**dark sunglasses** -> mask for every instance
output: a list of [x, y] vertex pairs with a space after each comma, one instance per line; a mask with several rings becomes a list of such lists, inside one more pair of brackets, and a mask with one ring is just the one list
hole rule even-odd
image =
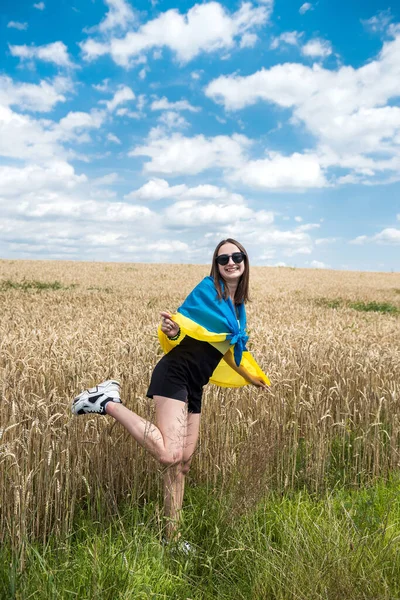
[[245, 258], [245, 254], [242, 252], [236, 252], [231, 255], [225, 254], [220, 255], [216, 257], [216, 261], [219, 265], [224, 266], [228, 264], [230, 256], [235, 264], [239, 264], [243, 262]]

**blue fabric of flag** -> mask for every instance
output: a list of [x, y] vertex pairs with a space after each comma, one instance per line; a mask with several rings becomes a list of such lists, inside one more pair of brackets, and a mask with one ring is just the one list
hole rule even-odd
[[[226, 334], [226, 338], [234, 348], [233, 352], [236, 365], [239, 366], [241, 362], [243, 352], [247, 350], [246, 345], [248, 338], [246, 331], [246, 312], [244, 303], [237, 305], [237, 314], [234, 305], [231, 299], [219, 299], [215, 286], [213, 278], [209, 276], [203, 279], [193, 290], [187, 297], [182, 305], [178, 308], [177, 312], [183, 315], [211, 332], [219, 334]], [[224, 284], [221, 279], [221, 289], [224, 290]]]

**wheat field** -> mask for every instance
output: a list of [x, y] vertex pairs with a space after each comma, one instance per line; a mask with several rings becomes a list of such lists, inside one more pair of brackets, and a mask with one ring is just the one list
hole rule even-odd
[[[47, 540], [51, 534], [68, 535], [78, 510], [98, 510], [99, 506], [115, 512], [121, 502], [143, 502], [160, 494], [160, 468], [110, 417], [72, 417], [70, 410], [71, 399], [82, 389], [108, 378], [120, 379], [124, 404], [146, 417], [152, 416], [152, 401], [144, 397], [152, 370], [161, 354], [156, 333], [160, 310], [174, 310], [210, 268], [200, 265], [163, 265], [1, 260], [0, 265], [0, 384], [0, 543], [9, 540], [17, 548], [27, 539]], [[251, 270], [251, 303], [247, 306], [251, 351], [273, 382], [268, 393], [249, 386], [239, 391], [206, 386], [200, 442], [189, 478], [191, 485], [202, 483], [226, 493], [234, 488], [241, 506], [257, 501], [269, 489], [282, 491], [305, 487], [314, 493], [338, 485], [360, 486], [399, 469], [400, 413], [400, 330], [399, 326], [400, 282], [399, 274], [344, 272], [258, 267]], [[398, 310], [391, 312], [355, 310], [355, 303], [385, 303]]]

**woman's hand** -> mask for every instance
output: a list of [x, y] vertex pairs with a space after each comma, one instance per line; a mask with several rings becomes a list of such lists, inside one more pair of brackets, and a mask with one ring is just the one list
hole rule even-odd
[[171, 314], [163, 310], [160, 314], [162, 319], [161, 328], [162, 332], [168, 336], [169, 337], [173, 337], [177, 335], [179, 331], [179, 325], [173, 321], [172, 322], [171, 315]]
[[254, 386], [259, 387], [267, 390], [268, 386], [262, 378], [251, 374], [242, 366], [237, 366], [235, 362], [233, 354], [230, 348], [223, 357], [226, 363], [235, 371], [242, 377]]
[[264, 389], [268, 389], [268, 387], [264, 380], [260, 377], [255, 376], [248, 374], [246, 377], [251, 384], [257, 387], [263, 388]]

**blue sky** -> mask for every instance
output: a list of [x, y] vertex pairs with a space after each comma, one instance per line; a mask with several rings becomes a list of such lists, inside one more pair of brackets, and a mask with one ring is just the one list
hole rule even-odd
[[143, 262], [208, 263], [215, 244], [224, 237], [234, 237], [246, 246], [253, 264], [379, 271], [400, 270], [400, 5], [366, 0], [297, 2], [285, 0], [243, 2], [181, 2], [177, 5], [165, 0], [131, 3], [124, 0], [39, 0], [35, 2], [2, 0], [0, 14], [0, 258], [18, 258]]

